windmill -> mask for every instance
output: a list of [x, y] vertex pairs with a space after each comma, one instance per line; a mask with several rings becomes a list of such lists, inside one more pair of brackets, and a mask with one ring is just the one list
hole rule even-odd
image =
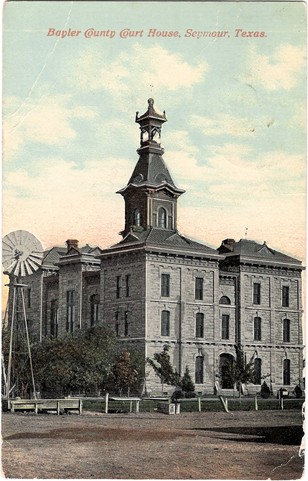
[[[22, 362], [22, 358], [20, 354], [26, 355], [30, 371], [34, 398], [36, 398], [36, 393], [32, 361], [28, 325], [26, 311], [24, 290], [29, 287], [21, 281], [23, 277], [32, 275], [42, 264], [43, 254], [43, 249], [39, 240], [32, 234], [23, 230], [17, 230], [6, 235], [3, 239], [2, 259], [5, 272], [10, 277], [9, 290], [9, 302], [12, 301], [11, 308], [7, 310], [7, 315], [8, 325], [10, 332], [7, 374], [4, 371], [5, 397], [9, 398], [10, 394], [14, 387], [11, 386], [12, 379], [12, 370], [14, 362]], [[19, 354], [19, 361], [16, 360]], [[26, 352], [21, 351], [25, 348]], [[3, 368], [4, 364], [2, 360]]]

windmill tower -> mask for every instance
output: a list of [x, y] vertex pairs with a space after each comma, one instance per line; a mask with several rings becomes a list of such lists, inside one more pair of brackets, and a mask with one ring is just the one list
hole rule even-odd
[[36, 392], [31, 354], [29, 334], [25, 303], [25, 297], [24, 290], [29, 287], [22, 282], [22, 278], [32, 274], [42, 265], [43, 251], [41, 243], [33, 234], [23, 230], [19, 230], [7, 234], [3, 239], [3, 251], [2, 256], [5, 273], [9, 275], [10, 279], [9, 288], [9, 302], [11, 299], [12, 307], [8, 311], [7, 321], [9, 330], [9, 350], [7, 368], [7, 372], [4, 371], [5, 397], [9, 398], [11, 393], [14, 388], [16, 381], [13, 383], [16, 366], [21, 367], [30, 373], [34, 398], [36, 398]]

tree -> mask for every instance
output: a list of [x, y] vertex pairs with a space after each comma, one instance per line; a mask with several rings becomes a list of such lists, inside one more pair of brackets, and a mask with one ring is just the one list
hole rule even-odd
[[185, 371], [180, 383], [182, 391], [186, 393], [194, 393], [195, 391], [195, 386], [190, 375], [189, 371], [188, 366], [186, 366]]
[[119, 392], [121, 396], [122, 390], [127, 389], [127, 395], [129, 396], [131, 388], [137, 384], [138, 378], [138, 372], [133, 365], [130, 352], [124, 350], [116, 359], [113, 367], [112, 374], [112, 381], [114, 382], [114, 386]]
[[232, 382], [236, 384], [239, 390], [239, 394], [241, 397], [241, 385], [249, 383], [253, 381], [254, 370], [253, 355], [247, 364], [242, 346], [239, 343], [239, 345], [235, 346], [236, 354], [236, 358], [234, 363], [230, 367], [230, 378]]
[[55, 397], [71, 393], [88, 392], [97, 391], [105, 387], [112, 373], [112, 367], [119, 350], [118, 343], [113, 331], [105, 326], [96, 326], [89, 329], [71, 334], [59, 339], [46, 339], [40, 344], [36, 345], [33, 351], [33, 357], [35, 377], [36, 381], [39, 382], [41, 391], [46, 395]]
[[163, 388], [164, 384], [175, 386], [180, 386], [180, 377], [176, 370], [172, 365], [170, 361], [169, 351], [170, 347], [167, 343], [163, 347], [163, 351], [159, 353], [154, 353], [154, 360], [147, 358], [147, 362], [153, 369], [156, 375], [160, 378], [162, 386], [162, 394], [163, 392]]

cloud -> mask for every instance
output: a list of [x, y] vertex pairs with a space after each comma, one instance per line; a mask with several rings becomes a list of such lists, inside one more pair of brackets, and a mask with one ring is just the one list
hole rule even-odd
[[[185, 234], [216, 246], [226, 237], [244, 237], [245, 227], [249, 226], [249, 237], [258, 240], [267, 240], [272, 247], [283, 249], [288, 245], [290, 253], [303, 257], [305, 245], [305, 160], [298, 155], [275, 151], [259, 154], [251, 161], [252, 150], [241, 144], [228, 144], [212, 146], [206, 165], [200, 162], [200, 153], [191, 144], [185, 131], [173, 132], [173, 139], [176, 144], [181, 140], [181, 150], [168, 151], [167, 164], [178, 186], [188, 190], [179, 200], [179, 230]], [[3, 197], [5, 208], [3, 219], [3, 233], [20, 229], [28, 230], [38, 236], [46, 247], [63, 243], [69, 237], [77, 238], [82, 243], [97, 244], [104, 248], [120, 240], [117, 234], [124, 227], [124, 201], [115, 191], [126, 185], [133, 166], [126, 158], [107, 156], [85, 161], [83, 168], [78, 168], [77, 163], [65, 161], [61, 158], [40, 159], [41, 169], [35, 175], [21, 169], [8, 173], [4, 180]]]
[[7, 232], [17, 229], [24, 229], [34, 233], [42, 240], [45, 246], [62, 243], [71, 236], [86, 242], [107, 245], [118, 240], [117, 234], [123, 227], [124, 212], [123, 201], [120, 196], [115, 194], [118, 189], [125, 186], [130, 174], [127, 159], [106, 157], [85, 162], [84, 168], [80, 169], [74, 162], [66, 162], [61, 158], [41, 159], [41, 170], [35, 175], [31, 175], [27, 170], [20, 170], [9, 173], [4, 180], [3, 197], [5, 208], [3, 219], [3, 231]]
[[201, 82], [209, 67], [205, 60], [197, 63], [185, 61], [182, 56], [158, 45], [147, 48], [139, 44], [134, 44], [131, 49], [120, 53], [114, 60], [110, 60], [105, 53], [92, 49], [87, 49], [76, 59], [71, 62], [71, 70], [75, 85], [83, 90], [104, 90], [115, 95], [131, 95], [132, 89], [148, 93], [150, 85], [154, 86], [156, 90], [164, 90], [175, 91], [182, 88], [189, 89], [195, 84]]
[[266, 119], [264, 118], [260, 119], [243, 117], [237, 117], [224, 113], [219, 113], [212, 117], [193, 115], [191, 117], [192, 125], [202, 131], [203, 134], [209, 136], [221, 136], [219, 135], [238, 137], [251, 137], [256, 134], [257, 131], [264, 129], [273, 122], [270, 118]]
[[24, 102], [16, 97], [7, 101], [7, 106], [11, 112], [4, 116], [3, 129], [3, 142], [4, 158], [7, 160], [21, 149], [25, 143], [31, 142], [45, 144], [52, 146], [63, 146], [77, 137], [77, 131], [73, 125], [73, 121], [85, 119], [92, 119], [98, 116], [96, 111], [87, 107], [71, 105], [71, 97], [68, 95], [51, 95], [43, 99], [30, 99]]
[[300, 106], [293, 106], [294, 115], [290, 118], [289, 127], [294, 128], [298, 129], [299, 128], [306, 132], [307, 120], [307, 115], [306, 108], [302, 105]]
[[300, 71], [305, 69], [305, 48], [297, 47], [289, 44], [285, 44], [275, 49], [272, 56], [264, 55], [258, 53], [256, 47], [252, 47], [249, 53], [248, 58], [246, 72], [242, 78], [247, 83], [255, 87], [259, 85], [265, 89], [271, 91], [283, 89], [288, 90], [292, 89], [296, 85]]

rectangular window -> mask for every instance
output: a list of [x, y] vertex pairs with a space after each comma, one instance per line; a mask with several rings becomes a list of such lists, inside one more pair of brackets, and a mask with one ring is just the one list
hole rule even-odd
[[129, 274], [127, 274], [125, 278], [126, 293], [126, 297], [130, 297], [131, 293], [130, 292], [130, 281], [131, 275]]
[[203, 287], [204, 279], [201, 277], [196, 277], [195, 282], [195, 299], [198, 300], [203, 300]]
[[282, 286], [282, 307], [289, 307], [289, 286]]
[[254, 340], [260, 341], [261, 339], [261, 322], [262, 322], [260, 317], [255, 317], [254, 320]]
[[129, 316], [129, 311], [125, 311], [124, 316], [124, 335], [127, 336], [129, 335], [129, 320], [130, 314]]
[[116, 335], [118, 338], [119, 334], [119, 313], [118, 310], [115, 314], [115, 329]]
[[50, 335], [53, 337], [57, 337], [58, 335], [58, 299], [55, 299], [51, 301], [50, 310]]
[[290, 320], [288, 319], [284, 319], [283, 322], [283, 342], [290, 342]]
[[204, 336], [204, 314], [202, 313], [197, 313], [196, 316], [196, 337], [201, 338], [205, 337]]
[[222, 339], [229, 339], [229, 315], [224, 315], [226, 314], [222, 315]]
[[262, 304], [261, 303], [261, 284], [259, 283], [254, 283], [253, 286], [253, 304], [258, 305]]
[[170, 312], [166, 310], [163, 310], [161, 314], [161, 336], [169, 336], [170, 334]]
[[203, 384], [204, 370], [204, 360], [203, 356], [198, 356], [196, 357], [195, 368], [195, 383], [198, 384]]
[[99, 298], [98, 294], [92, 294], [90, 298], [90, 325], [93, 326], [98, 323], [99, 317]]
[[161, 277], [161, 296], [164, 297], [170, 297], [170, 275], [168, 274], [162, 274]]
[[75, 310], [75, 291], [73, 290], [69, 290], [68, 292], [67, 290], [67, 295], [66, 324], [66, 331], [69, 332], [73, 332], [74, 330]]
[[288, 359], [284, 359], [283, 366], [283, 384], [286, 385], [290, 385], [290, 360]]
[[116, 279], [116, 298], [120, 298], [121, 294], [121, 276], [117, 276]]

